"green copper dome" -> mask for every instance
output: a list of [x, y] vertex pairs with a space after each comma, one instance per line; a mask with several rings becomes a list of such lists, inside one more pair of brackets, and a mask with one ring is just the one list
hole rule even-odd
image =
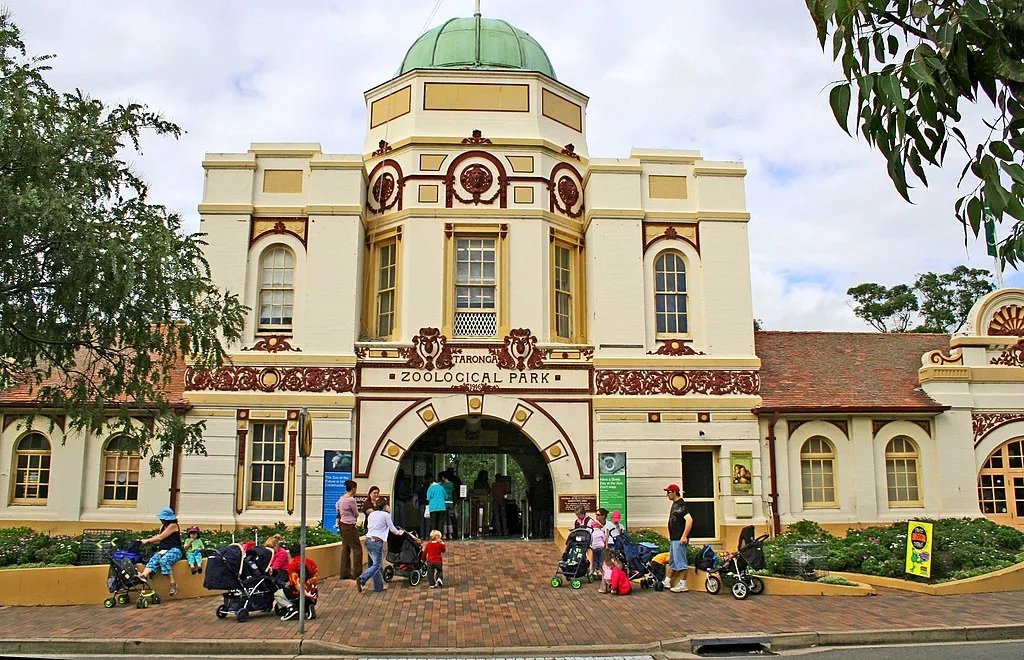
[[533, 37], [502, 20], [477, 17], [454, 18], [420, 36], [408, 50], [397, 75], [416, 69], [468, 69], [499, 70], [508, 69], [540, 72], [553, 79], [557, 79], [547, 54]]

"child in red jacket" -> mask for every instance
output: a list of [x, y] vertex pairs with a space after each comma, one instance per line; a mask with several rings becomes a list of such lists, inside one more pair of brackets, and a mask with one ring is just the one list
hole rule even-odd
[[441, 539], [442, 534], [440, 530], [434, 529], [430, 534], [430, 540], [424, 547], [422, 554], [422, 558], [427, 562], [427, 575], [430, 588], [443, 587], [443, 554], [446, 550], [446, 546]]
[[631, 593], [631, 583], [622, 567], [621, 562], [616, 558], [612, 570], [610, 583], [611, 593], [619, 595], [627, 595]]

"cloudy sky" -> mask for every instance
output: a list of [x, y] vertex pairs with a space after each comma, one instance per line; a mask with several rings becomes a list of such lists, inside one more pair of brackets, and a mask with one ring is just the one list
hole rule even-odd
[[[827, 86], [838, 77], [830, 60], [820, 51], [803, 0], [718, 0], [554, 3], [549, 0], [483, 0], [483, 15], [503, 18], [537, 38], [547, 51], [561, 81], [590, 96], [587, 143], [594, 157], [626, 157], [632, 147], [699, 149], [707, 159], [746, 162], [755, 315], [770, 329], [865, 330], [853, 313], [844, 291], [860, 282], [902, 283], [925, 271], [946, 271], [961, 263], [990, 268], [983, 241], [966, 243], [952, 212], [961, 160], [952, 159], [948, 171], [931, 176], [932, 188], [914, 191], [915, 206], [904, 203], [891, 186], [880, 155], [841, 132], [828, 109]], [[182, 140], [148, 140], [136, 166], [152, 184], [154, 198], [185, 214], [190, 228], [197, 228], [204, 152], [244, 152], [251, 142], [320, 142], [325, 152], [356, 153], [361, 149], [365, 127], [364, 91], [392, 77], [408, 47], [422, 31], [450, 17], [472, 14], [472, 0], [345, 0], [283, 3], [278, 0], [185, 0], [173, 3], [130, 0], [6, 0], [32, 53], [58, 55], [49, 81], [61, 90], [77, 87], [107, 101], [144, 101], [186, 129]], [[1024, 277], [1013, 272], [1006, 284], [1024, 286]]]

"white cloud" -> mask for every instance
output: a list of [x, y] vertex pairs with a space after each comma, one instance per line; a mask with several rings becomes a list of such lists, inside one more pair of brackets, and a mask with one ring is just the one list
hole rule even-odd
[[[625, 156], [631, 147], [699, 148], [709, 160], [743, 159], [748, 167], [748, 201], [753, 218], [749, 226], [756, 315], [774, 329], [863, 329], [848, 306], [845, 289], [864, 281], [906, 282], [925, 270], [947, 270], [960, 263], [991, 267], [982, 243], [971, 242], [967, 253], [952, 211], [958, 167], [933, 175], [933, 188], [914, 191], [915, 206], [902, 202], [887, 179], [881, 157], [837, 128], [827, 104], [827, 86], [838, 74], [818, 46], [803, 2], [750, 0], [704, 2], [580, 3], [569, 8], [539, 0], [484, 0], [484, 14], [502, 17], [533, 35], [546, 49], [562, 82], [590, 95], [588, 142], [594, 156]], [[104, 100], [139, 100], [159, 109], [189, 132], [179, 141], [146, 139], [144, 156], [135, 159], [157, 198], [185, 214], [194, 229], [202, 182], [201, 160], [205, 152], [244, 151], [254, 141], [306, 141], [322, 143], [328, 152], [359, 152], [365, 132], [364, 91], [391, 77], [434, 5], [434, 0], [344, 1], [282, 4], [271, 0], [147, 3], [126, 0], [7, 0], [32, 52], [58, 54], [50, 82], [64, 89], [79, 87]], [[473, 11], [470, 0], [445, 0], [431, 24]], [[1008, 282], [1024, 283], [1016, 273]]]

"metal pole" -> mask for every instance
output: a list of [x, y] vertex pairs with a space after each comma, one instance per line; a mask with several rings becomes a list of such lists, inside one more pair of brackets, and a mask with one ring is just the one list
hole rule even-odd
[[[306, 562], [307, 487], [307, 467], [308, 457], [303, 454], [301, 468], [301, 483], [302, 491], [300, 507], [300, 572], [299, 595], [299, 634], [303, 636], [305, 629], [306, 608], [305, 606]], [[300, 432], [304, 432], [306, 418], [309, 414], [307, 409], [303, 408], [301, 412]]]

